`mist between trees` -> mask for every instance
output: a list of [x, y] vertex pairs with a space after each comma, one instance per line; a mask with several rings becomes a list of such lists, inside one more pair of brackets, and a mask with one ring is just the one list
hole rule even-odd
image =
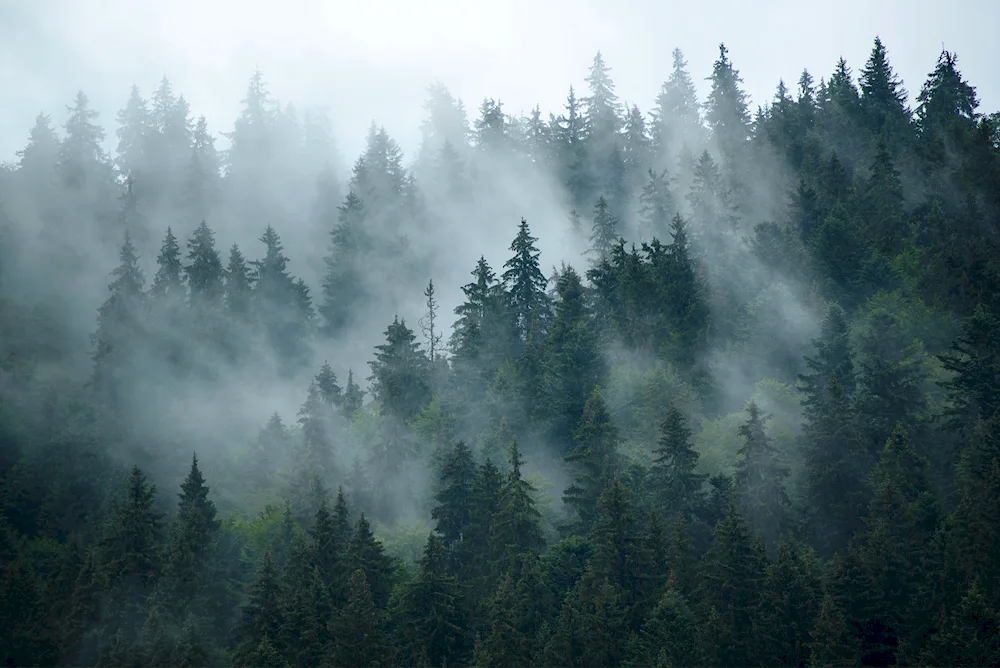
[[820, 79], [807, 72], [753, 112], [727, 49], [720, 45], [707, 100], [699, 100], [679, 49], [651, 112], [619, 101], [605, 58], [595, 55], [583, 91], [569, 89], [564, 108], [514, 117], [489, 97], [472, 114], [439, 83], [429, 86], [420, 149], [410, 161], [384, 129], [372, 123], [364, 151], [348, 171], [335, 145], [335, 115], [277, 103], [256, 71], [225, 149], [165, 78], [148, 99], [135, 87], [116, 118], [114, 155], [104, 153], [105, 131], [83, 91], [72, 101], [62, 133], [41, 113], [22, 152], [0, 174], [0, 650], [10, 665], [485, 665], [660, 666], [995, 665], [1000, 659], [1000, 236], [1000, 115], [983, 114], [952, 53], [942, 52], [911, 107], [878, 39], [857, 75], [842, 61]]

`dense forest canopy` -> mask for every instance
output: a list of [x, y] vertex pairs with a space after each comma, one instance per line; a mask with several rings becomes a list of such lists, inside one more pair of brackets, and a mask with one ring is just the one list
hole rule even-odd
[[[597, 52], [581, 89], [568, 88], [562, 108], [511, 116], [497, 97], [468, 108], [441, 83], [428, 88], [420, 149], [412, 157], [375, 121], [351, 169], [342, 164], [328, 115], [274, 100], [262, 72], [253, 72], [232, 131], [220, 133], [164, 78], [152, 92], [133, 87], [111, 122], [79, 91], [60, 130], [41, 112], [16, 160], [0, 169], [0, 652], [8, 665], [271, 666], [685, 666], [996, 665], [1000, 658], [1000, 114], [984, 112], [951, 51], [941, 52], [911, 103], [884, 44], [876, 38], [867, 62], [778, 83], [773, 99], [752, 109], [734, 55], [722, 44], [710, 73], [692, 73], [677, 49], [651, 110], [618, 99], [610, 62]], [[692, 81], [710, 76], [705, 100]]]

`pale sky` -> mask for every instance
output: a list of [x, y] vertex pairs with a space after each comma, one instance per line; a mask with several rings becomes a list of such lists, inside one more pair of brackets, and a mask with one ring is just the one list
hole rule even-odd
[[164, 73], [189, 101], [194, 115], [205, 114], [214, 133], [231, 130], [250, 74], [259, 65], [273, 93], [280, 101], [329, 106], [342, 153], [351, 162], [362, 147], [366, 129], [372, 118], [385, 126], [411, 156], [417, 145], [426, 85], [438, 78], [474, 113], [484, 96], [499, 97], [509, 112], [527, 111], [538, 102], [544, 111], [559, 111], [570, 83], [580, 88], [595, 51], [602, 50], [622, 99], [648, 111], [662, 81], [670, 74], [672, 48], [682, 48], [703, 97], [719, 41], [726, 43], [755, 105], [769, 100], [780, 77], [791, 87], [804, 67], [818, 77], [828, 75], [842, 54], [856, 73], [864, 64], [877, 33], [887, 46], [892, 63], [913, 97], [933, 67], [942, 45], [958, 54], [961, 71], [978, 90], [984, 112], [1000, 109], [1000, 44], [996, 39], [1000, 2], [993, 0], [843, 0], [823, 3], [800, 0], [685, 2], [645, 0], [479, 0], [157, 0], [0, 0], [0, 161], [14, 159], [39, 111], [50, 113], [58, 126], [65, 121], [65, 107], [82, 88], [89, 96], [112, 140], [116, 116], [134, 82], [148, 97]]

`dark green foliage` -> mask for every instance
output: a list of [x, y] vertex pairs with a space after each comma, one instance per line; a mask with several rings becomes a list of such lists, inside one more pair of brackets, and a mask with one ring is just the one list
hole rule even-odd
[[762, 415], [756, 403], [752, 399], [747, 408], [748, 420], [738, 429], [744, 443], [739, 450], [734, 479], [735, 494], [745, 515], [753, 526], [757, 527], [771, 543], [775, 544], [789, 526], [789, 514], [790, 503], [785, 486], [789, 471], [779, 459], [764, 430], [766, 416]]
[[447, 574], [445, 547], [440, 538], [431, 533], [428, 538], [419, 567], [419, 572], [414, 580], [408, 584], [402, 595], [396, 617], [400, 645], [405, 658], [402, 662], [407, 665], [421, 665], [440, 666], [448, 664], [460, 664], [471, 650], [462, 612], [458, 580]]
[[[486, 97], [471, 128], [463, 104], [434, 84], [412, 175], [400, 145], [374, 122], [344, 189], [326, 114], [277, 103], [255, 72], [225, 152], [216, 151], [214, 134], [165, 77], [147, 101], [134, 86], [120, 112], [113, 156], [86, 94], [76, 94], [59, 135], [40, 113], [17, 160], [0, 170], [0, 656], [8, 665], [247, 666], [431, 665], [710, 666], [996, 665], [1000, 658], [1000, 338], [1000, 115], [983, 109], [952, 52], [941, 51], [910, 112], [908, 97], [880, 39], [857, 77], [842, 58], [827, 77], [803, 71], [751, 114], [739, 73], [722, 45], [711, 72], [705, 116], [680, 50], [650, 112], [618, 100], [610, 66], [598, 52], [580, 98], [571, 87], [562, 115], [520, 114], [494, 97]], [[521, 222], [500, 277], [486, 260], [503, 220]], [[460, 291], [439, 281], [478, 242], [476, 267]], [[396, 318], [379, 346], [371, 328], [394, 312], [422, 315], [417, 333]], [[229, 236], [262, 229], [260, 253], [245, 257]], [[94, 296], [92, 276], [117, 250], [108, 292]], [[372, 402], [350, 369], [370, 359]], [[590, 237], [592, 263], [584, 277], [571, 267]], [[453, 299], [458, 322], [446, 333], [437, 315]], [[176, 503], [154, 492], [185, 474]], [[522, 216], [538, 215], [546, 233], [535, 239]], [[295, 422], [287, 420], [289, 402], [303, 401]]]
[[352, 574], [348, 588], [346, 603], [329, 624], [329, 631], [333, 641], [333, 665], [341, 666], [374, 667], [386, 665], [386, 646], [384, 638], [382, 614], [375, 607], [364, 571], [359, 569]]
[[699, 455], [693, 448], [691, 443], [692, 433], [683, 414], [675, 405], [671, 403], [664, 421], [660, 424], [660, 435], [654, 455], [650, 483], [659, 508], [669, 517], [679, 513], [690, 519], [693, 515], [701, 510], [704, 503], [704, 486], [708, 476], [697, 472]]
[[549, 306], [546, 290], [547, 281], [541, 271], [539, 263], [540, 254], [535, 244], [537, 238], [531, 236], [527, 221], [522, 219], [519, 225], [518, 233], [509, 249], [515, 254], [504, 265], [505, 270], [501, 278], [508, 295], [508, 301], [522, 339], [526, 340], [533, 323], [536, 313], [544, 319], [547, 315]]
[[369, 363], [374, 397], [386, 415], [401, 420], [408, 420], [414, 417], [430, 398], [429, 373], [428, 359], [417, 343], [415, 333], [406, 326], [405, 322], [396, 318], [385, 331], [386, 343], [376, 346], [375, 359]]
[[612, 480], [619, 467], [619, 449], [620, 437], [600, 391], [595, 389], [587, 401], [576, 437], [576, 447], [566, 458], [567, 463], [574, 465], [577, 471], [573, 484], [564, 492], [564, 501], [574, 509], [578, 517], [577, 529], [583, 533], [587, 532], [597, 516], [599, 499]]

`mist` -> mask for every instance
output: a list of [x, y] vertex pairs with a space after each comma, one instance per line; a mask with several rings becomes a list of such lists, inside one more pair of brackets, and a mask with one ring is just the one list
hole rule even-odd
[[[165, 633], [177, 642], [195, 619], [213, 618], [216, 649], [246, 666], [269, 655], [268, 634], [239, 627], [230, 612], [251, 610], [271, 568], [291, 579], [314, 567], [336, 621], [349, 591], [405, 627], [420, 588], [445, 572], [473, 592], [459, 605], [468, 625], [448, 648], [397, 646], [411, 662], [496, 664], [482, 637], [514, 588], [545, 578], [545, 611], [531, 612], [532, 661], [552, 662], [568, 613], [614, 591], [632, 637], [592, 663], [663, 661], [646, 647], [658, 600], [707, 626], [717, 611], [694, 603], [725, 542], [745, 539], [768, 578], [781, 578], [789, 558], [816, 580], [811, 616], [824, 600], [814, 556], [835, 572], [840, 554], [868, 560], [899, 518], [878, 516], [911, 491], [926, 523], [897, 532], [924, 541], [944, 513], [966, 512], [970, 439], [991, 415], [969, 360], [988, 357], [994, 297], [1000, 92], [981, 25], [953, 19], [932, 3], [849, 3], [823, 13], [782, 2], [759, 8], [733, 2], [708, 14], [689, 6], [515, 3], [513, 15], [456, 3], [293, 2], [283, 9], [183, 2], [166, 5], [81, 1], [0, 9], [0, 56], [23, 65], [0, 73], [11, 100], [0, 114], [0, 291], [0, 492], [28, 510], [0, 523], [42, 581], [59, 571], [60, 545], [100, 545], [122, 504], [146, 504], [150, 528], [166, 517], [163, 583], [181, 577], [193, 506], [203, 509], [218, 581], [247, 592], [212, 612], [172, 601]], [[136, 594], [123, 622], [102, 602], [61, 657], [110, 662], [105, 626], [144, 648], [160, 613], [150, 592], [169, 586], [135, 581], [106, 595]], [[663, 576], [643, 594], [607, 569], [609, 544]], [[894, 653], [917, 622], [889, 619]], [[803, 663], [811, 650], [768, 655], [770, 663]], [[701, 663], [672, 640], [672, 663]], [[324, 620], [337, 660], [350, 655]], [[65, 550], [75, 579], [84, 560]], [[722, 664], [751, 662], [734, 649]], [[918, 26], [894, 18], [923, 12]]]

